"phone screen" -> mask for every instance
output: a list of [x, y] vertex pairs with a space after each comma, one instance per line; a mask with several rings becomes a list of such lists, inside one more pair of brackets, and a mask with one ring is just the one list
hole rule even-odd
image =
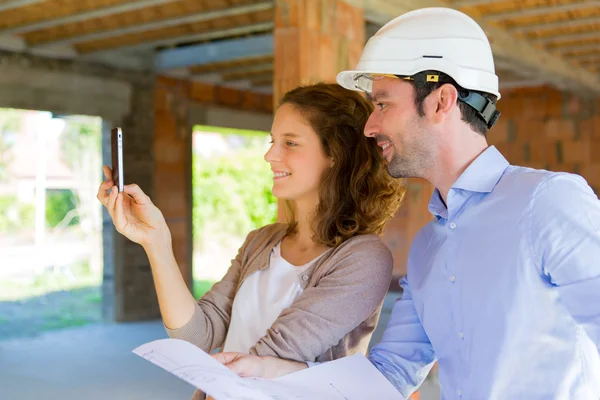
[[119, 127], [111, 130], [111, 149], [112, 167], [111, 165], [112, 173], [112, 179], [114, 183], [118, 188], [118, 192], [123, 192], [123, 159], [122, 140], [123, 142], [122, 133], [122, 129]]

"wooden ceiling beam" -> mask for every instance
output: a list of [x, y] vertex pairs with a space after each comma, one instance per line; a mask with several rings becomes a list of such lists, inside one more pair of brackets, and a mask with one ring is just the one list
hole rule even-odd
[[90, 19], [103, 17], [116, 14], [137, 10], [148, 7], [170, 3], [180, 0], [139, 0], [86, 11], [76, 14], [70, 15], [63, 17], [29, 23], [22, 25], [0, 30], [0, 34], [14, 34], [25, 33], [58, 26], [71, 23], [85, 21]]
[[193, 14], [162, 20], [105, 31], [103, 31], [56, 40], [49, 39], [35, 47], [60, 44], [74, 44], [88, 42], [153, 30], [182, 25], [207, 21], [227, 17], [233, 17], [250, 13], [272, 9], [274, 5], [272, 1], [263, 1], [257, 3], [201, 12]]

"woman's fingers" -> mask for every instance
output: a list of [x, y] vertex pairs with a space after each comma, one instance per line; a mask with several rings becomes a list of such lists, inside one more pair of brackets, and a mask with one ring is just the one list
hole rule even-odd
[[110, 196], [109, 190], [114, 186], [112, 179], [112, 174], [110, 168], [107, 166], [103, 166], [103, 172], [106, 180], [101, 183], [98, 190], [97, 197], [100, 202], [106, 207], [108, 200]]
[[118, 189], [116, 186], [112, 186], [112, 187], [108, 196], [106, 200], [105, 207], [106, 205], [107, 210], [113, 219], [114, 221], [114, 216], [115, 206], [118, 195]]
[[128, 194], [138, 205], [141, 205], [146, 204], [151, 202], [149, 198], [142, 190], [137, 184], [130, 184], [128, 185], [124, 185], [124, 193]]
[[103, 166], [103, 171], [106, 181], [112, 181], [112, 173], [111, 168], [107, 166]]
[[[116, 195], [114, 211], [114, 224], [118, 229], [122, 229], [126, 225], [127, 221], [124, 214], [123, 200], [124, 194], [122, 193], [117, 193]], [[113, 190], [117, 192], [116, 185]]]
[[241, 353], [235, 352], [220, 352], [222, 353], [217, 353], [212, 355], [212, 357], [222, 364], [226, 365], [240, 358], [245, 356], [246, 355]]
[[104, 181], [99, 187], [97, 195], [97, 199], [105, 206], [107, 205], [107, 201], [109, 196], [110, 195], [109, 190], [114, 186], [112, 181]]

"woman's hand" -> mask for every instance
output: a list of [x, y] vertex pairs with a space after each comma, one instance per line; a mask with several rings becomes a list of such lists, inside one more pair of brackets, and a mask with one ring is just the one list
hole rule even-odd
[[112, 173], [110, 167], [104, 166], [103, 170], [106, 179], [99, 187], [97, 197], [106, 208], [111, 217], [116, 230], [130, 240], [139, 244], [146, 248], [155, 244], [171, 240], [170, 233], [161, 211], [155, 206], [147, 195], [136, 184], [124, 185], [124, 193], [119, 193], [117, 188], [112, 181]]
[[273, 379], [295, 372], [302, 370], [308, 367], [306, 363], [287, 360], [269, 356], [260, 356], [231, 352], [213, 354], [212, 357], [227, 367], [235, 373], [242, 377], [257, 377], [267, 379]]

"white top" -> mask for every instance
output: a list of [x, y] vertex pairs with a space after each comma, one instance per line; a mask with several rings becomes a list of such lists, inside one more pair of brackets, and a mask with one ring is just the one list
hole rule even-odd
[[295, 299], [301, 294], [303, 290], [299, 283], [299, 275], [317, 260], [320, 256], [302, 266], [294, 266], [283, 258], [280, 251], [281, 242], [272, 249], [269, 268], [257, 271], [250, 275], [242, 284], [233, 301], [230, 324], [223, 348], [223, 352], [233, 352], [248, 353], [250, 348], [256, 344], [261, 337], [263, 337], [283, 310], [292, 304]]

